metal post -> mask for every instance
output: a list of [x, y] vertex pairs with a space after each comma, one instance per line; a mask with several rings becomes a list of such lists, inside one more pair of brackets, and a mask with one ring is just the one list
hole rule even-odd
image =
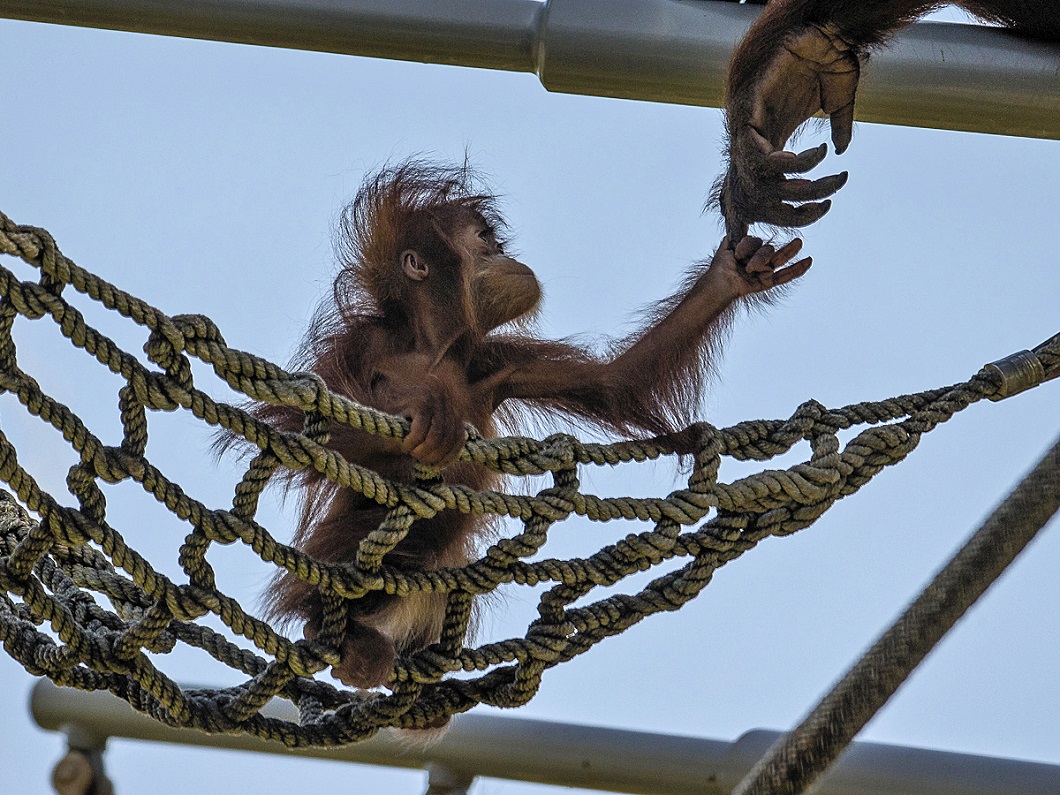
[[52, 785], [57, 795], [114, 795], [114, 788], [104, 769], [104, 753], [106, 749], [107, 738], [78, 724], [64, 724], [60, 729], [67, 737], [67, 752], [56, 764], [53, 770], [51, 779]]
[[425, 795], [468, 795], [470, 788], [474, 782], [474, 776], [453, 770], [431, 763], [427, 765], [428, 785]]
[[[710, 106], [722, 104], [724, 74], [733, 47], [759, 11], [758, 7], [710, 0], [421, 0], [53, 0], [0, 0], [0, 17], [298, 49], [536, 73], [549, 91]], [[908, 29], [868, 64], [859, 93], [858, 118], [864, 121], [1060, 139], [1060, 47], [1022, 40], [998, 28], [925, 22]]]
[[[365, 742], [339, 748], [292, 749], [248, 735], [209, 734], [196, 730], [171, 728], [133, 710], [127, 703], [107, 693], [60, 688], [42, 679], [34, 687], [30, 706], [37, 723], [45, 729], [84, 726], [96, 738], [117, 737], [430, 770], [432, 791], [458, 793], [477, 776], [626, 793], [663, 795], [722, 795], [729, 792], [780, 735], [769, 731], [753, 731], [732, 742], [476, 714], [456, 715], [451, 728], [439, 742], [421, 747], [384, 732]], [[1060, 791], [1060, 766], [871, 743], [854, 743], [836, 766], [821, 779], [817, 795], [1052, 795]], [[298, 713], [288, 701], [273, 700], [265, 710], [271, 717], [295, 721]]]

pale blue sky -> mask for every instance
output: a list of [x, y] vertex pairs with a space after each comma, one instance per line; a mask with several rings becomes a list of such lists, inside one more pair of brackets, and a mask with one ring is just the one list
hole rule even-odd
[[[331, 277], [333, 220], [369, 168], [419, 152], [457, 161], [467, 152], [503, 195], [520, 257], [538, 271], [546, 289], [542, 334], [621, 334], [643, 304], [666, 296], [689, 263], [713, 252], [721, 236], [716, 219], [699, 211], [721, 162], [720, 111], [549, 94], [530, 76], [0, 21], [0, 79], [5, 87], [0, 209], [17, 222], [46, 227], [71, 259], [170, 313], [200, 312], [215, 318], [230, 344], [283, 363]], [[702, 414], [715, 424], [786, 416], [809, 397], [833, 406], [960, 382], [986, 363], [1060, 332], [1060, 260], [1055, 251], [1060, 142], [860, 125], [849, 152], [819, 168], [852, 172], [831, 213], [805, 235], [816, 264], [781, 307], [739, 321]], [[1060, 383], [1003, 402], [977, 405], [926, 437], [914, 454], [795, 537], [771, 540], [720, 572], [704, 595], [679, 613], [657, 616], [547, 676], [536, 700], [513, 715], [731, 739], [751, 727], [788, 728], [895, 615], [1058, 434]], [[1060, 620], [1054, 583], [1060, 544], [1055, 521], [864, 732], [866, 739], [1060, 763]], [[420, 793], [420, 773], [114, 741], [107, 762], [121, 793], [211, 791], [219, 779], [231, 793], [275, 792], [301, 785], [361, 792]], [[118, 434], [115, 379], [59, 338], [54, 326], [23, 321], [16, 324], [22, 366], [112, 444]], [[63, 741], [33, 725], [25, 709], [32, 677], [0, 655], [0, 758], [18, 793], [43, 793]], [[148, 456], [200, 500], [223, 507], [237, 474], [234, 463], [211, 461], [208, 433], [188, 416], [154, 416]], [[127, 484], [108, 491], [111, 523], [163, 571], [176, 575], [176, 551], [187, 529]], [[1, 396], [0, 421], [31, 471], [58, 492], [72, 459], [59, 440], [9, 396]], [[604, 494], [666, 494], [680, 479], [669, 463], [587, 474], [586, 486]], [[251, 606], [269, 570], [245, 548], [211, 552], [222, 588]], [[598, 548], [633, 528], [572, 521], [553, 530], [550, 554], [568, 556]], [[512, 589], [485, 623], [489, 638], [519, 633], [533, 613], [533, 595]], [[159, 663], [173, 678], [196, 682], [233, 682], [218, 665], [190, 652]], [[140, 331], [88, 308], [89, 318], [133, 352], [145, 341]], [[568, 792], [490, 780], [477, 783], [475, 795]], [[281, 537], [291, 517], [271, 498], [262, 518]], [[670, 684], [695, 679], [700, 689], [673, 695]], [[751, 469], [729, 464], [722, 472], [729, 479]]]

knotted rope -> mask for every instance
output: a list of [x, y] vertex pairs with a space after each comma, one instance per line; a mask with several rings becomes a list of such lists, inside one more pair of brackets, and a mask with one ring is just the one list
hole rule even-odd
[[[511, 707], [526, 703], [540, 687], [542, 674], [655, 613], [678, 609], [699, 594], [719, 568], [770, 536], [796, 533], [915, 448], [922, 435], [982, 398], [1001, 398], [1060, 374], [1060, 335], [1037, 348], [986, 367], [964, 384], [832, 410], [810, 400], [786, 420], [752, 421], [721, 429], [700, 422], [674, 437], [598, 444], [560, 434], [538, 441], [529, 438], [471, 439], [460, 456], [508, 475], [550, 475], [551, 485], [529, 497], [442, 483], [435, 471], [423, 469], [414, 484], [392, 483], [326, 448], [328, 427], [339, 424], [401, 439], [409, 424], [330, 392], [315, 374], [293, 373], [226, 345], [214, 323], [202, 316], [169, 316], [72, 263], [45, 230], [16, 225], [0, 213], [0, 253], [17, 256], [40, 272], [37, 281], [22, 281], [0, 266], [0, 391], [14, 393], [29, 413], [60, 433], [80, 457], [66, 479], [77, 508], [61, 505], [18, 461], [14, 445], [0, 432], [0, 477], [35, 518], [9, 497], [0, 500], [0, 634], [5, 650], [31, 673], [70, 687], [109, 690], [162, 722], [217, 732], [243, 732], [297, 746], [345, 744], [370, 737], [382, 727], [422, 728], [481, 703]], [[280, 541], [255, 520], [259, 495], [278, 468], [312, 468], [390, 509], [386, 519], [362, 544], [355, 565], [325, 564]], [[441, 642], [398, 661], [385, 693], [342, 691], [310, 677], [337, 662], [347, 603], [374, 590], [397, 594], [436, 590], [448, 596]], [[231, 510], [212, 509], [189, 496], [146, 459], [147, 410], [180, 410], [249, 440], [260, 449], [236, 488]], [[118, 399], [123, 438], [109, 446], [20, 368], [12, 330], [16, 318], [52, 319], [68, 340], [124, 379]], [[322, 631], [315, 640], [290, 641], [221, 592], [206, 555], [212, 544], [242, 543], [264, 561], [288, 570], [320, 590], [327, 606]], [[412, 573], [388, 566], [385, 557], [418, 520], [444, 510], [510, 517], [522, 525], [466, 567]], [[138, 483], [191, 528], [179, 549], [180, 583], [158, 572], [107, 521], [103, 484], [128, 480]], [[579, 491], [579, 467], [640, 461], [692, 450], [692, 470], [685, 487], [663, 498], [604, 498]], [[464, 647], [473, 598], [504, 585], [549, 585], [524, 636]], [[652, 529], [623, 537], [587, 558], [529, 560], [542, 549], [551, 526], [573, 514], [595, 521], [623, 518], [647, 522]], [[248, 677], [237, 687], [182, 691], [144, 652], [166, 653], [179, 642], [199, 648]], [[209, 364], [218, 378], [253, 400], [296, 407], [306, 415], [302, 434], [284, 434], [199, 389], [192, 376], [191, 357]], [[91, 326], [62, 293], [69, 287], [147, 329], [148, 367]], [[717, 480], [721, 457], [765, 461], [806, 440], [809, 460], [784, 470], [769, 470], [728, 483]], [[681, 563], [636, 591], [582, 603], [592, 591], [677, 558]], [[275, 695], [293, 701], [301, 710], [298, 724], [263, 716], [259, 709]], [[210, 612], [228, 626], [230, 637], [194, 622]], [[837, 433], [858, 425], [871, 425], [842, 447]], [[257, 652], [236, 645], [234, 636], [248, 639]], [[48, 622], [52, 635], [36, 629]]]

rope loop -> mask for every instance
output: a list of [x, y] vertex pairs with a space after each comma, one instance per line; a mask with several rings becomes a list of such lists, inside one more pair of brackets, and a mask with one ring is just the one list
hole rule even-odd
[[[48, 493], [19, 461], [14, 444], [0, 431], [0, 477], [19, 499], [0, 491], [0, 621], [4, 648], [30, 672], [67, 686], [110, 690], [161, 722], [211, 731], [240, 731], [294, 746], [331, 746], [364, 740], [384, 728], [435, 728], [478, 703], [512, 707], [527, 703], [540, 688], [543, 674], [656, 613], [679, 609], [706, 588], [716, 570], [766, 539], [805, 529], [838, 500], [855, 493], [882, 469], [903, 460], [929, 431], [980, 399], [1003, 397], [1060, 375], [1060, 336], [994, 364], [960, 385], [833, 409], [807, 400], [788, 419], [754, 420], [720, 429], [702, 421], [669, 436], [592, 444], [560, 432], [540, 441], [524, 437], [485, 438], [471, 426], [460, 458], [513, 478], [546, 476], [544, 486], [529, 479], [507, 493], [446, 482], [437, 468], [416, 465], [411, 482], [394, 482], [337, 454], [327, 443], [337, 425], [397, 440], [409, 433], [409, 423], [330, 391], [316, 373], [292, 372], [227, 345], [218, 327], [203, 315], [167, 315], [70, 262], [46, 231], [18, 225], [0, 213], [0, 251], [41, 270], [39, 282], [25, 282], [0, 265], [0, 390], [13, 392], [46, 433], [59, 433], [75, 453], [63, 500]], [[386, 508], [384, 520], [363, 540], [350, 564], [315, 559], [258, 523], [261, 492], [275, 477], [308, 468]], [[340, 690], [312, 676], [340, 662], [352, 604], [376, 591], [407, 598], [445, 599], [440, 641], [397, 661], [384, 693]], [[12, 332], [14, 324], [50, 317], [70, 343], [121, 377], [117, 403], [121, 442], [112, 447], [90, 432], [78, 416], [20, 369]], [[149, 409], [184, 412], [257, 446], [226, 511], [201, 504], [146, 459]], [[206, 556], [214, 544], [241, 546], [277, 571], [289, 572], [320, 594], [324, 618], [294, 641], [227, 596]], [[517, 521], [467, 566], [413, 572], [395, 564], [391, 551], [422, 522], [445, 510], [473, 514], [484, 523], [510, 518]], [[139, 555], [107, 518], [107, 488], [126, 481], [138, 485], [189, 528], [173, 544], [180, 570], [168, 577]], [[651, 460], [682, 456], [688, 485], [663, 498], [610, 497], [583, 492], [580, 468]], [[539, 587], [537, 617], [520, 637], [474, 644], [475, 598], [503, 587]], [[183, 645], [199, 648], [245, 677], [234, 687], [182, 691], [157, 666], [157, 657]], [[642, 523], [640, 533], [622, 527], [587, 558], [542, 557], [550, 532], [574, 515], [597, 524], [617, 519]], [[301, 433], [280, 433], [245, 410], [213, 399], [192, 377], [192, 360], [208, 364], [218, 380], [247, 398], [304, 412]], [[148, 366], [90, 326], [73, 301], [92, 301], [144, 328]], [[718, 479], [722, 459], [768, 461], [806, 441], [808, 460], [728, 482]], [[297, 724], [263, 718], [259, 710], [273, 697], [290, 699], [301, 709]], [[638, 590], [629, 588], [628, 579], [648, 570], [663, 572]], [[859, 425], [869, 425], [844, 445], [837, 434]], [[153, 527], [147, 515], [128, 537]]]

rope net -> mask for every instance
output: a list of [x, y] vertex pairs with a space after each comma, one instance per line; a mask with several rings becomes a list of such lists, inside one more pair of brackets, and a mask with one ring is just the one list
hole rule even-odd
[[[551, 485], [527, 496], [443, 484], [436, 470], [421, 467], [413, 484], [391, 482], [327, 449], [327, 428], [337, 423], [401, 439], [408, 423], [329, 392], [315, 374], [290, 373], [258, 357], [229, 348], [210, 319], [195, 315], [169, 316], [79, 267], [62, 254], [46, 230], [16, 225], [0, 213], [0, 252], [20, 258], [40, 272], [38, 281], [23, 281], [0, 265], [0, 390], [14, 393], [29, 413], [61, 433], [79, 457], [66, 480], [77, 507], [62, 506], [18, 461], [15, 448], [0, 431], [0, 477], [18, 497], [0, 496], [0, 638], [6, 651], [32, 674], [84, 690], [108, 690], [165, 724], [222, 732], [244, 732], [295, 747], [340, 745], [368, 738], [384, 727], [423, 728], [480, 704], [515, 708], [533, 698], [545, 670], [572, 659], [654, 613], [676, 610], [702, 592], [717, 569], [769, 537], [791, 534], [810, 525], [840, 498], [853, 494], [883, 469], [904, 459], [933, 428], [982, 398], [1000, 399], [1060, 374], [1060, 337], [984, 368], [966, 383], [832, 410], [808, 400], [787, 420], [746, 421], [725, 429], [699, 422], [675, 437], [597, 444], [558, 434], [539, 441], [530, 438], [470, 439], [460, 457], [512, 476], [548, 475]], [[363, 540], [356, 564], [326, 565], [279, 541], [255, 519], [260, 493], [278, 468], [311, 468], [391, 509], [379, 528]], [[448, 595], [441, 642], [398, 660], [385, 691], [344, 691], [311, 677], [338, 661], [347, 604], [375, 590], [401, 595], [424, 590]], [[213, 510], [192, 498], [145, 459], [148, 412], [179, 409], [248, 440], [260, 449], [236, 487], [231, 510]], [[122, 441], [109, 447], [19, 366], [12, 330], [16, 318], [53, 320], [69, 341], [124, 379], [119, 396]], [[220, 591], [206, 555], [212, 545], [240, 543], [321, 590], [326, 607], [322, 631], [314, 640], [289, 640]], [[511, 518], [521, 526], [466, 567], [410, 572], [390, 567], [384, 559], [416, 522], [445, 509]], [[177, 554], [184, 581], [177, 582], [152, 568], [108, 522], [100, 481], [110, 484], [133, 480], [191, 527]], [[579, 467], [647, 460], [693, 450], [687, 486], [663, 498], [604, 498], [579, 491]], [[546, 586], [524, 636], [464, 647], [474, 597], [508, 585]], [[651, 525], [584, 558], [537, 559], [552, 526], [574, 514], [595, 521], [630, 518]], [[296, 407], [306, 414], [302, 434], [283, 434], [237, 407], [216, 401], [195, 385], [190, 359], [207, 363], [219, 379], [252, 400]], [[179, 643], [198, 648], [247, 677], [236, 687], [183, 690], [154, 664]], [[67, 286], [147, 329], [148, 366], [87, 324], [81, 312], [62, 297]], [[771, 469], [728, 483], [717, 480], [721, 457], [766, 462], [806, 440], [811, 457], [787, 469]], [[641, 588], [585, 603], [588, 594], [669, 561], [675, 566]], [[300, 709], [297, 723], [272, 718], [259, 711], [273, 696], [289, 699]], [[230, 636], [194, 622], [212, 612], [229, 628]], [[838, 433], [860, 425], [870, 425], [842, 446]], [[233, 642], [244, 637], [257, 651]]]

